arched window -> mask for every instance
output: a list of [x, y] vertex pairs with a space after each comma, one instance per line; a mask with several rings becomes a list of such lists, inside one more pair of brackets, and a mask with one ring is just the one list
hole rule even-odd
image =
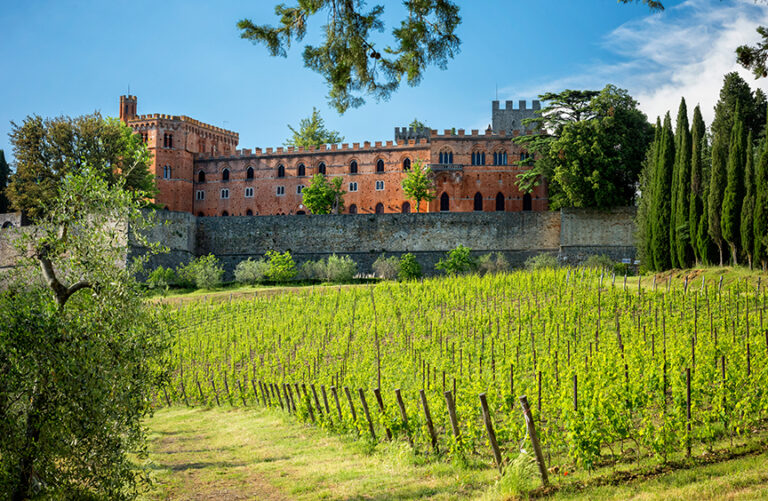
[[531, 211], [532, 209], [532, 198], [530, 194], [526, 193], [523, 198], [523, 211]]
[[471, 164], [474, 165], [485, 165], [486, 161], [485, 156], [485, 152], [475, 151], [476, 152], [472, 152], [471, 159]]
[[476, 211], [482, 211], [483, 209], [483, 198], [481, 194], [482, 193], [477, 192], [474, 196], [474, 201], [473, 210]]
[[445, 212], [449, 211], [449, 198], [448, 194], [445, 192], [441, 195], [440, 200], [440, 210], [441, 212]]
[[375, 213], [378, 214], [383, 214], [384, 212], [384, 207], [383, 203], [378, 203], [375, 207]]
[[200, 183], [204, 183], [206, 182], [206, 178], [205, 173], [206, 172], [200, 171], [198, 175], [198, 182]]
[[278, 166], [277, 173], [277, 177], [280, 178], [284, 178], [285, 176], [285, 168], [282, 164]]
[[204, 213], [202, 212], [198, 212], [197, 216], [200, 217], [204, 217]]
[[409, 158], [405, 158], [403, 161], [403, 170], [405, 171], [409, 171], [411, 168], [411, 161]]
[[304, 164], [299, 164], [297, 168], [297, 176], [305, 176], [306, 170]]
[[444, 150], [446, 151], [441, 151], [439, 154], [439, 163], [442, 164], [452, 164], [453, 162], [453, 155], [452, 151], [448, 150]]
[[254, 178], [254, 171], [253, 167], [248, 167], [247, 171], [246, 172], [246, 179], [251, 180]]
[[228, 211], [224, 210], [222, 213], [222, 216], [225, 217], [229, 216]]
[[325, 175], [326, 173], [326, 164], [321, 162], [318, 166], [318, 173]]
[[352, 174], [356, 174], [358, 171], [358, 165], [356, 161], [354, 160], [353, 159], [350, 163], [350, 173]]
[[407, 213], [411, 213], [411, 206], [409, 202], [404, 202], [401, 207], [401, 212], [405, 214]]
[[224, 169], [222, 172], [222, 181], [227, 181], [229, 180], [229, 176], [230, 174], [228, 169]]
[[13, 227], [13, 226], [12, 222], [8, 221], [7, 221], [2, 225], [2, 229], [5, 229]]
[[248, 216], [253, 216], [253, 211], [251, 209], [247, 209], [246, 214]]
[[500, 192], [499, 192], [496, 197], [496, 211], [504, 211], [505, 209], [505, 200], [504, 195]]
[[504, 151], [497, 151], [499, 152], [494, 152], [494, 165], [507, 165], [507, 153]]
[[296, 212], [296, 215], [306, 215], [306, 212], [304, 210], [300, 210]]
[[171, 167], [167, 165], [163, 167], [163, 178], [166, 179], [171, 179]]
[[351, 204], [349, 207], [349, 214], [357, 214], [357, 208], [356, 204]]
[[381, 159], [379, 159], [376, 164], [376, 172], [379, 173], [383, 173], [384, 171], [384, 161]]

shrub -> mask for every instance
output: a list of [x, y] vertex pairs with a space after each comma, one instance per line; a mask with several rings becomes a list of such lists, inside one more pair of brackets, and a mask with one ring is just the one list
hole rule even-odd
[[509, 263], [506, 258], [502, 253], [499, 252], [495, 253], [490, 253], [482, 255], [478, 260], [478, 269], [482, 274], [499, 273], [509, 271], [510, 267]]
[[616, 263], [607, 256], [605, 255], [591, 255], [583, 262], [582, 266], [586, 268], [597, 269], [601, 269], [607, 271], [612, 271]]
[[272, 250], [266, 252], [266, 256], [269, 261], [269, 268], [267, 272], [267, 277], [277, 282], [284, 282], [293, 279], [297, 274], [296, 265], [289, 251], [282, 253]]
[[348, 255], [342, 256], [338, 256], [334, 254], [334, 255], [328, 257], [325, 267], [325, 279], [334, 282], [348, 282], [352, 280], [357, 273], [357, 265]]
[[397, 278], [399, 273], [400, 265], [399, 259], [395, 256], [386, 257], [382, 254], [372, 265], [375, 274], [379, 277], [386, 280], [393, 280]]
[[181, 284], [185, 286], [193, 286], [200, 289], [213, 289], [221, 286], [224, 271], [221, 267], [217, 258], [213, 254], [199, 257], [187, 264], [178, 268], [177, 271]]
[[542, 253], [535, 256], [530, 257], [525, 261], [525, 265], [526, 269], [533, 270], [553, 268], [557, 268], [559, 265], [557, 258], [551, 254]]
[[234, 273], [236, 282], [243, 284], [247, 284], [254, 285], [264, 280], [269, 269], [269, 264], [264, 259], [258, 260], [254, 260], [249, 258], [249, 259], [239, 262]]
[[422, 270], [421, 266], [412, 253], [406, 253], [400, 257], [398, 265], [399, 268], [398, 273], [398, 279], [401, 281], [414, 280], [422, 277]]
[[310, 260], [303, 262], [296, 276], [299, 280], [322, 280], [325, 275], [325, 263], [322, 259], [317, 261]]
[[176, 285], [177, 281], [176, 272], [171, 268], [164, 268], [163, 266], [159, 266], [149, 274], [145, 283], [148, 289], [166, 289], [172, 285]]
[[435, 268], [451, 275], [465, 273], [469, 272], [475, 269], [477, 265], [474, 259], [471, 255], [471, 249], [462, 245], [461, 244], [447, 253], [446, 259], [440, 259]]

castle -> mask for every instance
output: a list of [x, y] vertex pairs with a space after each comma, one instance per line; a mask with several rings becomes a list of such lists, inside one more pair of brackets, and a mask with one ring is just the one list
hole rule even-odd
[[521, 121], [533, 117], [541, 104], [534, 100], [530, 109], [522, 100], [516, 110], [512, 101], [506, 101], [504, 109], [494, 100], [492, 106], [492, 125], [481, 134], [476, 130], [445, 130], [443, 134], [427, 129], [395, 128], [395, 141], [324, 145], [314, 148], [237, 149], [239, 138], [238, 133], [203, 123], [188, 117], [162, 114], [138, 115], [136, 96], [120, 96], [120, 119], [139, 133], [153, 154], [152, 171], [156, 177], [159, 192], [155, 201], [168, 210], [185, 212], [199, 216], [238, 216], [304, 214], [308, 212], [302, 203], [302, 191], [316, 173], [343, 178], [345, 213], [355, 214], [408, 213], [416, 209], [403, 193], [401, 181], [417, 160], [429, 165], [433, 173], [437, 196], [432, 202], [422, 204], [421, 212], [524, 211], [546, 211], [548, 203], [546, 188], [543, 183], [531, 193], [522, 193], [516, 186], [517, 175], [530, 167], [531, 156], [511, 139], [526, 131]]

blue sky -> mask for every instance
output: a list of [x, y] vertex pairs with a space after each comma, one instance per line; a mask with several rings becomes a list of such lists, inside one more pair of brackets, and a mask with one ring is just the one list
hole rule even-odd
[[[6, 2], [0, 10], [0, 97], [0, 147], [10, 156], [10, 120], [19, 123], [28, 115], [77, 115], [99, 110], [103, 115], [117, 116], [119, 94], [137, 94], [139, 113], [184, 114], [240, 133], [240, 148], [281, 146], [289, 134], [287, 124], [295, 125], [317, 106], [329, 127], [345, 135], [345, 142], [392, 140], [394, 126], [407, 125], [415, 116], [434, 128], [485, 128], [490, 121], [491, 100], [498, 94], [500, 100], [534, 99], [539, 93], [567, 88], [600, 88], [610, 82], [630, 90], [651, 120], [668, 109], [676, 110], [681, 95], [685, 95], [691, 109], [699, 102], [709, 123], [724, 72], [738, 69], [733, 59], [736, 45], [756, 38], [755, 26], [768, 23], [768, 6], [745, 0], [666, 0], [667, 12], [652, 15], [644, 5], [620, 5], [614, 0], [462, 0], [461, 51], [445, 71], [431, 67], [418, 87], [403, 86], [388, 102], [369, 99], [365, 105], [339, 116], [326, 102], [327, 91], [320, 76], [303, 67], [300, 46], [294, 46], [287, 59], [270, 57], [265, 49], [240, 39], [235, 21], [246, 16], [259, 23], [274, 23], [274, 0], [205, 2], [196, 0], [66, 1], [37, 0], [26, 2]], [[402, 8], [401, 2], [383, 1], [388, 20], [396, 20]], [[755, 81], [746, 71], [741, 71], [751, 85], [766, 89], [766, 80]], [[319, 29], [323, 15], [311, 19]], [[305, 41], [313, 41], [316, 30], [311, 30]]]

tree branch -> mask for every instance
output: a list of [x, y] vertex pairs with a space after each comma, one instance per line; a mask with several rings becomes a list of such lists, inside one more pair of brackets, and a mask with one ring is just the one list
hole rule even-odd
[[54, 293], [59, 309], [62, 309], [70, 297], [75, 293], [82, 289], [89, 288], [93, 288], [92, 284], [86, 281], [79, 281], [68, 288], [60, 282], [56, 275], [52, 262], [48, 256], [48, 248], [46, 244], [35, 254], [41, 265], [42, 273], [47, 285]]

